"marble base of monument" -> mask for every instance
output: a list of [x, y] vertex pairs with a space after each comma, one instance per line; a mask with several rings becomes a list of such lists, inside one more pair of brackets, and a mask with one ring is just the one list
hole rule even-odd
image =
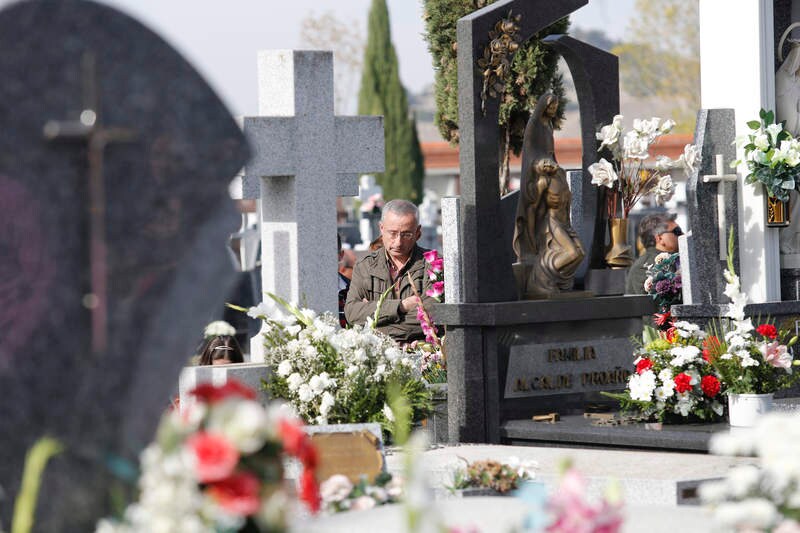
[[602, 296], [621, 295], [625, 293], [625, 281], [629, 268], [621, 268], [619, 269], [592, 269], [588, 270], [584, 279], [584, 289], [593, 293], [598, 296]]
[[504, 421], [553, 412], [563, 415], [580, 414], [599, 403], [613, 406], [613, 402], [600, 395], [600, 391], [621, 391], [633, 367], [633, 347], [629, 338], [642, 334], [642, 317], [655, 311], [652, 300], [646, 296], [623, 296], [474, 304], [443, 304], [435, 306], [433, 312], [439, 322], [447, 326], [449, 442], [501, 442]]

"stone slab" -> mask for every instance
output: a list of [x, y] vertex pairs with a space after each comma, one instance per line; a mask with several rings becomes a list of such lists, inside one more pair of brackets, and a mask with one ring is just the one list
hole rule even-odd
[[[523, 531], [522, 525], [527, 509], [520, 500], [510, 497], [474, 497], [464, 500], [453, 500], [436, 502], [435, 511], [444, 518], [448, 527], [461, 531], [500, 532], [511, 531]], [[365, 511], [345, 513], [301, 521], [293, 524], [289, 530], [293, 533], [372, 533], [379, 530], [383, 533], [404, 533], [408, 531], [405, 514], [401, 505], [393, 504]], [[677, 514], [673, 506], [629, 505], [624, 508], [625, 520], [620, 533], [673, 533], [677, 531], [713, 531], [712, 512], [703, 508], [684, 508]]]
[[[427, 450], [422, 457], [430, 484], [438, 498], [446, 499], [455, 497], [445, 488], [452, 483], [453, 470], [466, 461], [490, 459], [506, 462], [514, 456], [522, 461], [533, 461], [537, 462], [536, 479], [544, 483], [549, 492], [558, 484], [562, 462], [569, 460], [588, 480], [587, 494], [592, 498], [600, 497], [612, 479], [619, 482], [624, 501], [631, 505], [695, 505], [699, 503], [692, 491], [704, 480], [721, 478], [730, 467], [757, 461], [752, 458], [713, 456], [704, 454], [655, 451], [632, 451], [544, 446], [540, 447], [478, 444], [441, 447]], [[402, 455], [390, 453], [387, 457], [389, 473], [400, 473], [402, 468]]]
[[599, 296], [621, 295], [625, 293], [625, 282], [628, 271], [627, 267], [624, 269], [589, 269], [584, 279], [584, 289], [593, 293]]
[[463, 285], [461, 277], [462, 272], [460, 234], [461, 221], [460, 214], [460, 202], [458, 197], [443, 197], [441, 203], [442, 245], [444, 265], [444, 277], [446, 281], [446, 300], [451, 303], [459, 303], [464, 301], [463, 294]]
[[225, 365], [191, 366], [183, 368], [180, 374], [179, 385], [180, 408], [182, 413], [189, 406], [195, 403], [194, 398], [188, 393], [197, 386], [203, 383], [208, 383], [218, 386], [222, 386], [230, 380], [234, 379], [251, 388], [257, 392], [257, 401], [265, 406], [270, 400], [269, 394], [262, 389], [262, 380], [267, 379], [270, 373], [270, 366], [262, 363], [236, 363]]
[[711, 437], [715, 432], [724, 431], [729, 427], [727, 423], [670, 425], [652, 424], [637, 424], [614, 426], [593, 426], [590, 420], [580, 415], [561, 416], [561, 421], [551, 424], [535, 422], [528, 419], [507, 420], [502, 426], [501, 433], [504, 441], [522, 445], [551, 446], [556, 445], [587, 446], [689, 451], [704, 453], [708, 451], [708, 444]]
[[523, 301], [476, 304], [469, 303], [457, 304], [439, 304], [434, 306], [434, 312], [439, 322], [449, 325], [470, 326], [494, 326], [559, 322], [567, 320], [583, 321], [597, 319], [610, 319], [649, 315], [656, 311], [653, 301], [649, 296], [609, 296], [578, 300]]

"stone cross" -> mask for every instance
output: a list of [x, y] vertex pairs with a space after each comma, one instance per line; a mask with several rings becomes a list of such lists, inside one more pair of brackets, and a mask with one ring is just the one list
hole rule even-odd
[[259, 52], [259, 117], [244, 117], [244, 131], [254, 150], [254, 157], [246, 164], [243, 191], [244, 198], [260, 198], [259, 208], [262, 245], [262, 285], [264, 290], [319, 312], [338, 310], [337, 298], [336, 195], [358, 195], [356, 174], [384, 171], [383, 117], [334, 117], [333, 61], [331, 52], [310, 51], [272, 50]]
[[715, 163], [716, 173], [712, 175], [704, 175], [702, 179], [703, 183], [717, 183], [716, 197], [717, 211], [717, 228], [719, 239], [719, 260], [726, 260], [727, 256], [727, 237], [728, 225], [726, 221], [725, 210], [725, 203], [724, 199], [725, 195], [725, 182], [736, 182], [738, 177], [737, 174], [723, 174], [724, 170], [724, 159], [722, 154], [716, 154], [715, 159]]
[[[734, 135], [734, 112], [730, 109], [703, 109], [698, 113], [695, 135], [695, 141], [700, 153], [694, 172], [688, 177], [686, 187], [688, 223], [687, 233], [679, 238], [683, 300], [684, 305], [728, 303], [724, 294], [723, 272], [726, 267], [727, 249], [727, 239], [731, 226], [737, 228], [738, 218], [736, 175], [723, 175], [722, 162], [735, 158]], [[739, 234], [737, 229], [735, 236], [734, 263], [738, 268], [738, 252]]]
[[105, 210], [106, 212], [105, 184], [103, 174], [103, 163], [104, 151], [107, 145], [114, 142], [129, 142], [135, 139], [137, 133], [131, 129], [115, 127], [103, 127], [97, 91], [97, 84], [94, 53], [85, 52], [82, 59], [83, 107], [78, 120], [62, 121], [50, 120], [44, 126], [44, 137], [50, 141], [67, 140], [76, 140], [85, 142], [88, 146], [89, 233], [90, 291], [83, 297], [83, 305], [92, 311], [92, 335], [91, 350], [96, 359], [106, 350], [108, 341], [107, 322], [107, 279], [108, 273], [106, 253]]

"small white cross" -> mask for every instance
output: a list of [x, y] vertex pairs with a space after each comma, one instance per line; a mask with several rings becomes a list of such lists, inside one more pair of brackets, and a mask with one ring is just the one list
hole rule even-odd
[[715, 156], [715, 165], [716, 173], [712, 175], [704, 175], [702, 178], [703, 183], [717, 183], [717, 206], [718, 224], [719, 246], [719, 256], [720, 260], [727, 260], [727, 254], [726, 222], [724, 196], [724, 182], [735, 182], [738, 178], [738, 174], [724, 174], [723, 157], [722, 153]]

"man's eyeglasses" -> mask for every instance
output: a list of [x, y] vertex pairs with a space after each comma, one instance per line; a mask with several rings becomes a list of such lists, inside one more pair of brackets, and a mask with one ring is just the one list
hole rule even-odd
[[672, 233], [677, 237], [678, 237], [684, 234], [680, 226], [677, 226], [671, 230], [666, 231], [661, 233]]
[[393, 240], [399, 237], [403, 240], [407, 241], [413, 239], [416, 233], [409, 232], [385, 231], [384, 230], [383, 235]]

